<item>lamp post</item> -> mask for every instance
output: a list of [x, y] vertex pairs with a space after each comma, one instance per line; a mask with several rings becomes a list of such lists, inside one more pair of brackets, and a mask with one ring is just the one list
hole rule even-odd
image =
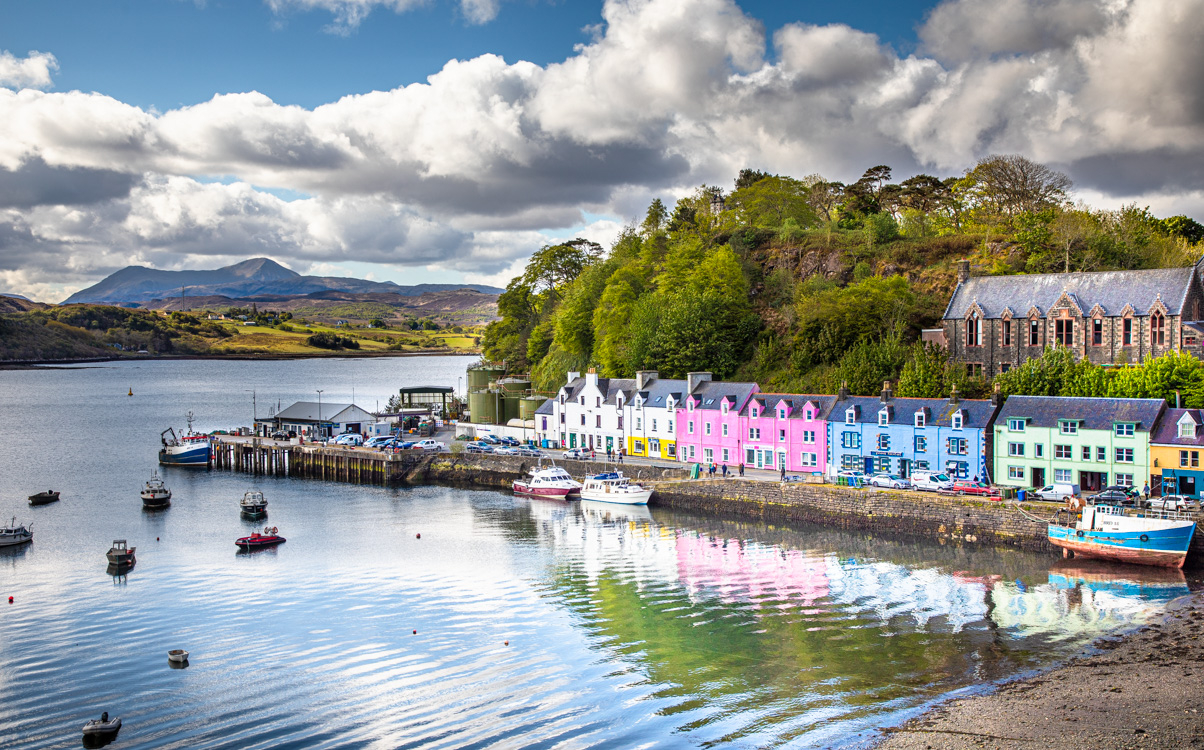
[[252, 431], [254, 435], [258, 435], [257, 428], [257, 416], [256, 395], [256, 391], [253, 389], [244, 389], [244, 393], [250, 391], [253, 395], [253, 416]]
[[319, 440], [323, 437], [322, 423], [322, 419], [321, 396], [323, 389], [317, 389], [318, 399], [318, 428]]

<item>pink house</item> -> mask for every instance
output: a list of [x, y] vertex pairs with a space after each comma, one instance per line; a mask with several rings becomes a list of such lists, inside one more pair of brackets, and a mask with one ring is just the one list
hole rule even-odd
[[756, 383], [730, 383], [711, 380], [711, 373], [688, 373], [687, 378], [687, 390], [681, 406], [677, 408], [676, 435], [678, 456], [681, 461], [723, 465], [733, 468], [741, 462], [740, 410], [759, 389]]
[[781, 471], [784, 465], [786, 472], [805, 473], [824, 473], [827, 465], [827, 416], [836, 400], [835, 396], [823, 395], [771, 394], [759, 393], [751, 397], [740, 412], [741, 461], [749, 468], [759, 468]]

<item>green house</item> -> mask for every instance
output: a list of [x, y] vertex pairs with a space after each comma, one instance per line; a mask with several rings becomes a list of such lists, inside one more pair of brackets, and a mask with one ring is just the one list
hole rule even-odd
[[1032, 396], [1009, 396], [994, 422], [993, 475], [997, 484], [1019, 488], [1040, 487], [1053, 483], [1077, 483], [1083, 493], [1096, 492], [1112, 485], [1141, 487], [1150, 481], [1149, 438], [1167, 405], [1160, 399], [1120, 399]]

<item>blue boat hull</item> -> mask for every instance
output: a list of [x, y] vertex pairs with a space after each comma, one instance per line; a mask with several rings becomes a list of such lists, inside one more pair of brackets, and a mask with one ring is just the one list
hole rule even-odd
[[1051, 524], [1048, 528], [1048, 537], [1050, 542], [1077, 556], [1114, 560], [1136, 564], [1182, 568], [1195, 530], [1195, 523], [1190, 523], [1172, 528], [1146, 531], [1114, 532], [1079, 530], [1072, 527]]
[[169, 453], [168, 449], [161, 449], [158, 455], [160, 465], [196, 466], [208, 466], [210, 461], [210, 449], [208, 445], [204, 445], [185, 449], [172, 449]]

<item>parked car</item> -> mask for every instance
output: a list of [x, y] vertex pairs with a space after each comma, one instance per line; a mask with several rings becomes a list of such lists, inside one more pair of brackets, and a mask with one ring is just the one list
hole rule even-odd
[[518, 455], [518, 448], [513, 447], [506, 445], [505, 445], [494, 448], [493, 453], [500, 455]]
[[411, 446], [415, 449], [430, 451], [447, 451], [447, 445], [443, 442], [432, 439], [425, 439], [417, 442]]
[[465, 451], [468, 453], [473, 453], [486, 454], [494, 452], [493, 447], [486, 443], [474, 442], [470, 442], [465, 447]]
[[1081, 494], [1080, 486], [1078, 484], [1064, 483], [1054, 483], [1038, 489], [1031, 489], [1026, 491], [1026, 499], [1034, 499], [1050, 501], [1063, 501]]
[[340, 435], [334, 439], [333, 443], [336, 445], [351, 446], [359, 446], [363, 445], [363, 439], [361, 435], [353, 433], [349, 433]]
[[271, 434], [271, 439], [276, 440], [284, 440], [289, 439], [289, 434], [284, 431], [276, 431]]
[[908, 480], [893, 474], [880, 473], [874, 475], [869, 479], [869, 483], [874, 486], [895, 489], [906, 489], [911, 486]]
[[970, 495], [994, 498], [1001, 498], [1001, 491], [997, 488], [991, 486], [985, 482], [972, 480], [954, 480], [952, 491], [960, 495]]
[[517, 455], [529, 457], [542, 457], [545, 455], [540, 450], [533, 448], [520, 446], [520, 447], [513, 449]]
[[395, 440], [394, 436], [390, 435], [384, 435], [380, 436], [375, 436], [368, 439], [364, 444], [365, 447], [383, 447], [387, 444]]
[[1113, 491], [1120, 492], [1135, 498], [1141, 495], [1140, 491], [1136, 488], [1116, 485], [1105, 487], [1105, 491]]
[[1145, 503], [1145, 507], [1158, 510], [1173, 511], [1195, 511], [1199, 509], [1199, 504], [1195, 498], [1185, 495], [1168, 495], [1161, 497], [1153, 497]]
[[568, 459], [585, 460], [589, 460], [591, 453], [589, 449], [585, 448], [572, 448], [564, 452], [563, 458]]
[[478, 437], [478, 442], [482, 442], [487, 444], [496, 446], [502, 444], [500, 439], [495, 436], [486, 434]]
[[386, 446], [398, 450], [402, 450], [414, 448], [416, 443], [412, 441], [406, 441], [397, 439]]
[[497, 439], [503, 445], [512, 447], [516, 447], [520, 446], [520, 442], [516, 439], [508, 436], [504, 436]]
[[950, 476], [942, 472], [926, 471], [916, 471], [912, 473], [911, 482], [913, 489], [929, 491], [949, 491], [953, 489], [954, 482]]
[[1137, 498], [1131, 495], [1122, 488], [1117, 489], [1107, 489], [1093, 495], [1089, 496], [1089, 500], [1096, 504], [1106, 504], [1126, 506], [1135, 506], [1137, 503]]

